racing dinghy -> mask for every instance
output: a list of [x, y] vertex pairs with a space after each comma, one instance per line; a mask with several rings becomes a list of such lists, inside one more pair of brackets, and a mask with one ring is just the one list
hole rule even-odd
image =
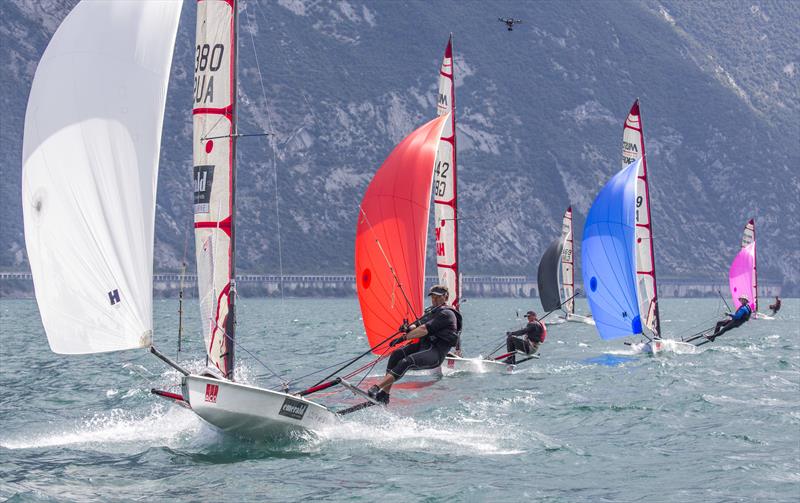
[[296, 394], [235, 382], [235, 238], [236, 80], [236, 0], [198, 0], [194, 109], [194, 198], [195, 234], [201, 314], [209, 367], [194, 375], [153, 348], [153, 254], [157, 179], [163, 119], [174, 44], [182, 2], [82, 1], [65, 18], [42, 56], [33, 81], [25, 121], [22, 192], [26, 243], [41, 317], [52, 351], [63, 354], [83, 354], [149, 348], [151, 352], [183, 374], [180, 393], [153, 390], [158, 395], [178, 401], [221, 430], [255, 437], [298, 430], [315, 430], [336, 420], [337, 413], [305, 396], [339, 383], [323, 383]]
[[562, 232], [560, 238], [554, 241], [547, 249], [541, 259], [538, 267], [537, 278], [540, 300], [545, 311], [551, 311], [562, 310], [563, 315], [548, 324], [562, 323], [566, 321], [577, 322], [594, 325], [594, 321], [589, 317], [575, 314], [574, 261], [573, 250], [572, 210], [571, 206], [565, 211], [562, 221]]
[[[662, 339], [658, 305], [647, 165], [639, 103], [636, 99], [626, 119], [623, 132], [623, 168], [604, 186], [591, 207], [585, 224], [582, 242], [582, 274], [591, 310], [599, 335], [605, 340], [638, 335], [645, 337], [646, 342], [628, 343], [634, 351], [654, 355], [668, 349], [681, 351], [682, 341], [666, 341]], [[690, 344], [685, 348], [691, 350]]]

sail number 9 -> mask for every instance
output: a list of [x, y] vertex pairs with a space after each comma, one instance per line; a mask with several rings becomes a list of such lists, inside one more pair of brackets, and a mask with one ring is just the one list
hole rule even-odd
[[222, 59], [224, 52], [224, 44], [216, 44], [212, 47], [208, 44], [196, 45], [196, 57], [195, 72], [205, 71], [207, 67], [210, 71], [216, 71], [220, 68]]

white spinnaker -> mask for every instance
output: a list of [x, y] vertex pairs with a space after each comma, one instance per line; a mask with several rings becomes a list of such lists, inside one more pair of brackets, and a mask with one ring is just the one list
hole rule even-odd
[[562, 307], [567, 314], [574, 314], [574, 274], [574, 259], [573, 242], [572, 211], [570, 205], [563, 216], [562, 225], [562, 232], [561, 239], [563, 243], [561, 263], [562, 300], [564, 303]]
[[172, 56], [182, 2], [147, 2], [119, 0], [114, 2], [85, 1], [77, 5], [61, 23], [41, 58], [32, 85], [25, 120], [23, 147], [22, 198], [26, 245], [41, 317], [51, 349], [56, 353], [79, 354], [147, 347], [152, 341], [152, 294], [154, 221], [161, 132]]
[[649, 185], [642, 124], [639, 108], [639, 100], [635, 101], [624, 124], [623, 135], [622, 168], [626, 167], [640, 158], [643, 158], [637, 177], [635, 205], [636, 203], [636, 237], [635, 241], [637, 290], [640, 313], [642, 317], [643, 325], [656, 335], [660, 336], [660, 326], [651, 221]]
[[[753, 250], [754, 259], [753, 262], [752, 284], [754, 299], [750, 299], [753, 303], [756, 312], [758, 312], [758, 287], [757, 264], [757, 244]], [[741, 248], [745, 248], [750, 244], [756, 242], [755, 235], [755, 228], [754, 219], [750, 219], [744, 229], [742, 240]]]
[[450, 118], [445, 123], [436, 158], [433, 183], [435, 247], [439, 282], [447, 286], [450, 292], [448, 303], [459, 308], [461, 291], [458, 258], [456, 161], [456, 142], [454, 66], [451, 36], [448, 42], [440, 70], [437, 115], [441, 116], [450, 113]]
[[199, 0], [197, 4], [197, 14], [195, 56], [195, 80], [193, 104], [193, 124], [194, 128], [193, 159], [195, 239], [201, 324], [210, 364], [229, 377], [233, 366], [233, 345], [229, 339], [233, 336], [229, 319], [232, 301], [230, 297], [233, 274], [233, 185], [233, 118], [235, 97], [232, 82], [235, 60], [234, 17], [235, 2], [220, 0]]

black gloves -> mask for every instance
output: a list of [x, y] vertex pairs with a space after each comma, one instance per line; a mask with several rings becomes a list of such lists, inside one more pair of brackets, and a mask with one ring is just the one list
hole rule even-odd
[[389, 342], [389, 346], [392, 347], [393, 347], [403, 342], [404, 340], [403, 338], [399, 337], [398, 337]]
[[399, 327], [398, 331], [403, 333], [407, 333], [411, 330], [410, 326], [406, 323], [404, 323]]

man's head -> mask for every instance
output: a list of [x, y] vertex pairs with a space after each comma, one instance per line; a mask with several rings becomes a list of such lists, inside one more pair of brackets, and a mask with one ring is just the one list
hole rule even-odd
[[740, 301], [741, 305], [744, 305], [749, 304], [749, 300], [748, 298], [744, 296], [740, 296], [738, 300]]
[[439, 306], [445, 304], [449, 296], [449, 288], [445, 285], [435, 285], [431, 287], [428, 294], [431, 298], [431, 303], [435, 306]]
[[526, 316], [529, 322], [536, 321], [537, 319], [537, 313], [531, 310], [526, 313]]

